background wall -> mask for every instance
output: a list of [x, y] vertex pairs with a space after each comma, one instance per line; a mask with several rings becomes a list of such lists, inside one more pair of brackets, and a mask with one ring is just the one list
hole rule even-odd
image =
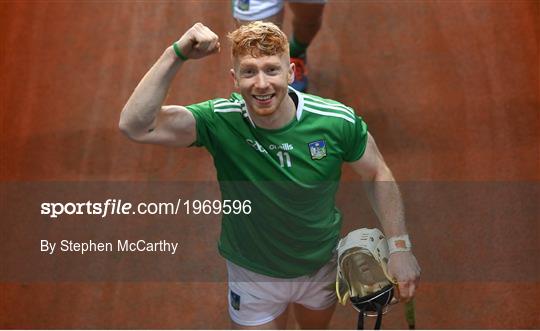
[[[539, 65], [540, 7], [538, 1], [328, 1], [322, 29], [309, 50], [311, 93], [348, 103], [366, 120], [396, 178], [412, 191], [416, 182], [427, 184], [436, 193], [440, 185], [452, 185], [458, 192], [468, 185], [479, 185], [467, 193], [494, 184], [510, 208], [525, 200], [526, 208], [512, 212], [491, 214], [484, 218], [464, 218], [449, 208], [454, 204], [443, 195], [434, 207], [449, 211], [433, 225], [428, 216], [417, 222], [409, 216], [417, 256], [425, 273], [417, 296], [418, 328], [539, 328], [539, 249], [540, 111]], [[19, 1], [0, 3], [1, 77], [0, 180], [4, 183], [30, 182], [145, 181], [215, 181], [215, 173], [210, 155], [203, 149], [177, 149], [133, 144], [120, 134], [117, 125], [120, 111], [140, 79], [165, 49], [197, 21], [205, 23], [222, 37], [233, 28], [229, 1], [123, 2], [47, 2]], [[0, 328], [228, 328], [225, 282], [20, 282], [4, 279], [0, 286]], [[171, 89], [166, 103], [186, 105], [218, 96], [228, 96], [233, 86], [228, 72], [230, 48], [223, 39], [221, 55], [185, 64]], [[350, 307], [339, 307], [331, 324], [333, 328], [354, 328], [356, 316]], [[457, 195], [472, 204], [457, 204], [463, 208], [489, 208], [495, 199], [482, 200], [482, 195]], [[405, 328], [400, 306], [384, 319], [385, 328]], [[445, 277], [436, 271], [442, 268], [466, 274], [473, 267], [476, 277]], [[359, 179], [345, 166], [344, 181], [355, 184]], [[205, 250], [206, 259], [220, 261], [216, 251]], [[348, 207], [349, 198], [342, 196], [344, 212], [354, 218]], [[4, 228], [1, 242], [10, 241], [10, 228]], [[2, 196], [2, 210], [9, 210], [5, 190]], [[210, 235], [217, 237], [220, 222], [215, 222]], [[290, 12], [284, 29], [290, 33]], [[482, 271], [495, 276], [483, 278]], [[493, 267], [505, 276], [497, 277]], [[515, 190], [516, 183], [527, 186]]]

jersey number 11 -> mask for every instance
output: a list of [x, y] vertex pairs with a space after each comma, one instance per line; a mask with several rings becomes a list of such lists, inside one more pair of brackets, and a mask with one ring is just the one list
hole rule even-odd
[[279, 151], [278, 153], [277, 151], [277, 155], [279, 159], [281, 167], [285, 167], [286, 166], [290, 168], [292, 166], [290, 156], [288, 152]]

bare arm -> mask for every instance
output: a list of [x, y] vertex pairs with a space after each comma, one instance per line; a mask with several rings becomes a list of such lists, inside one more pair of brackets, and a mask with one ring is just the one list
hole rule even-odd
[[357, 161], [350, 163], [354, 170], [361, 176], [371, 204], [383, 228], [383, 231], [387, 237], [392, 237], [407, 234], [404, 213], [404, 209], [399, 189], [391, 172], [380, 153], [372, 136], [368, 132], [368, 139], [366, 149], [363, 156]]
[[[372, 136], [368, 133], [368, 139], [366, 149], [363, 156], [357, 161], [351, 163], [352, 167], [362, 178], [372, 206], [382, 226], [387, 239], [407, 234], [403, 202], [398, 187], [392, 174], [379, 151]], [[395, 252], [390, 255], [388, 266], [388, 271], [397, 281], [401, 298], [408, 300], [414, 296], [415, 290], [419, 279], [420, 271], [417, 261], [411, 251], [406, 252]]]
[[[149, 143], [174, 146], [189, 146], [196, 140], [195, 118], [184, 106], [162, 106], [173, 79], [184, 62], [178, 58], [172, 46], [167, 48], [158, 60], [146, 74], [135, 89], [122, 111], [120, 118], [119, 127], [130, 139], [142, 143]], [[176, 44], [184, 55], [190, 59], [198, 59], [219, 52], [220, 46], [218, 38], [212, 31], [200, 23], [197, 23], [184, 34]]]

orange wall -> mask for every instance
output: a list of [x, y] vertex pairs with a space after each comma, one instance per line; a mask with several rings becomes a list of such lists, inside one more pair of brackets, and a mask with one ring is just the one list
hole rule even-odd
[[[347, 103], [365, 118], [395, 176], [401, 181], [521, 181], [536, 184], [540, 177], [540, 102], [539, 67], [540, 7], [538, 1], [338, 1], [328, 0], [323, 27], [309, 50], [311, 92]], [[136, 85], [162, 51], [196, 21], [202, 21], [222, 36], [233, 27], [228, 1], [127, 2], [45, 2], [16, 1], [0, 3], [1, 87], [0, 181], [22, 181], [165, 180], [190, 181], [215, 180], [211, 157], [203, 149], [176, 149], [133, 144], [120, 134], [117, 125], [120, 111]], [[228, 328], [224, 283], [1, 283], [0, 292], [0, 328]], [[540, 328], [538, 275], [523, 281], [457, 282], [426, 280], [418, 296], [419, 326], [430, 328]], [[173, 85], [167, 103], [188, 104], [231, 93], [229, 48], [224, 41], [221, 55], [186, 63]], [[437, 270], [437, 245], [419, 223], [417, 245], [425, 248], [419, 255], [423, 270]], [[532, 214], [524, 231], [533, 235], [520, 242], [523, 252], [537, 257], [540, 251], [532, 229], [538, 228], [538, 214]], [[349, 306], [338, 309], [332, 328], [353, 328], [355, 316]], [[455, 254], [480, 251], [474, 256], [494, 256], [492, 251], [471, 240]], [[459, 234], [467, 225], [458, 219], [444, 219], [439, 226]], [[401, 315], [394, 312], [385, 322], [386, 327], [405, 328]], [[509, 220], [494, 217], [502, 223], [488, 224], [495, 229], [507, 229]], [[459, 269], [460, 255], [452, 255], [452, 244], [445, 252]], [[512, 265], [519, 255], [505, 255], [502, 265]], [[345, 180], [359, 179], [346, 169]], [[519, 241], [519, 230], [510, 239]], [[505, 239], [505, 230], [494, 231]], [[284, 29], [290, 31], [289, 15]]]

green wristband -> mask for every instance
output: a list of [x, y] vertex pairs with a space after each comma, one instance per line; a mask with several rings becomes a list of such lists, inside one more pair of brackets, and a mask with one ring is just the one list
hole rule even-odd
[[173, 48], [177, 56], [183, 61], [187, 61], [188, 59], [189, 58], [182, 54], [176, 42], [174, 43], [173, 44]]

